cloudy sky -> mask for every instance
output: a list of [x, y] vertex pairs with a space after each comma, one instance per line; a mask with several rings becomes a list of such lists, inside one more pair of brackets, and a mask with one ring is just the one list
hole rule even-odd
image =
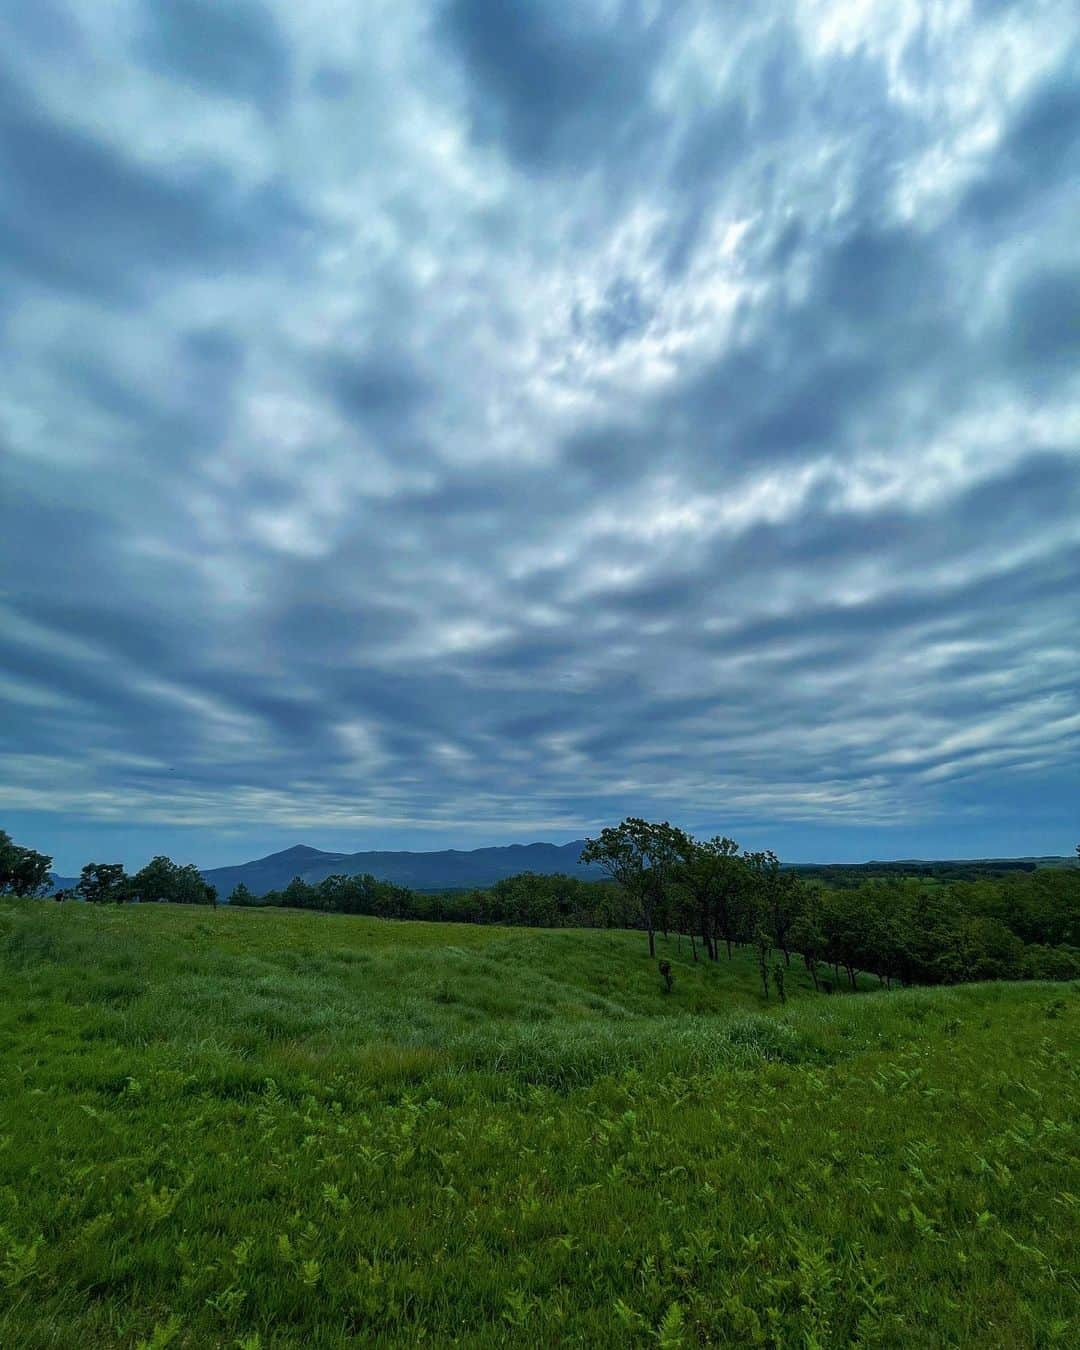
[[302, 841], [326, 847], [435, 847], [575, 837], [629, 813], [657, 816], [806, 859], [1070, 852], [1080, 833], [1080, 14], [1074, 0], [837, 0], [731, 6], [666, 0], [303, 0], [41, 0], [0, 6], [0, 824], [71, 871], [93, 855], [139, 863], [156, 850], [211, 866]]

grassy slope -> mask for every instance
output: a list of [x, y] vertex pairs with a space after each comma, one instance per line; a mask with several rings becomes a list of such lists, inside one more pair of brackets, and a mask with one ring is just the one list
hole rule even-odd
[[639, 935], [396, 924], [315, 914], [19, 904], [0, 907], [0, 1346], [296, 1346], [434, 1344], [1039, 1346], [1069, 1343], [1077, 1310], [1077, 1075], [1078, 987], [1018, 984], [815, 998], [793, 966], [786, 1009], [762, 1003], [750, 960], [693, 968], [675, 952], [677, 991], [665, 998]]

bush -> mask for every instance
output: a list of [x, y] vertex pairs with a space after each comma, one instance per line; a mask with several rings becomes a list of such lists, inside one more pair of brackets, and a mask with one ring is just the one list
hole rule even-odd
[[1080, 950], [1068, 947], [1054, 947], [1032, 944], [1024, 949], [1020, 965], [1021, 976], [1025, 979], [1046, 980], [1065, 980], [1080, 979]]

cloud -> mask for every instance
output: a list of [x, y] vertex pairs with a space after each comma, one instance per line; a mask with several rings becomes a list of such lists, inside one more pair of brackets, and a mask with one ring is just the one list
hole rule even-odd
[[0, 538], [1, 803], [45, 847], [54, 834], [78, 865], [103, 830], [129, 829], [136, 851], [185, 830], [200, 861], [223, 861], [276, 830], [344, 844], [571, 837], [625, 813], [659, 814], [801, 852], [910, 852], [950, 820], [957, 853], [994, 851], [1009, 827], [1034, 850], [1071, 847], [1064, 785], [1079, 767], [1080, 259], [1075, 232], [1080, 29], [1071, 5], [948, 7], [929, 25], [916, 5], [860, 9], [818, 2], [726, 13], [704, 4], [487, 5], [468, 0], [344, 11], [332, 6], [44, 6], [5, 15], [0, 100], [0, 490], [9, 506]]
[[512, 0], [505, 4], [487, 0], [452, 0], [441, 17], [447, 34], [467, 73], [471, 130], [480, 142], [503, 142], [514, 157], [530, 170], [582, 165], [608, 155], [632, 138], [642, 119], [642, 105], [647, 103], [650, 79], [657, 69], [657, 48], [663, 46], [669, 24], [639, 4], [620, 6], [614, 14], [590, 3], [569, 7], [548, 6], [540, 0]]
[[1007, 118], [1005, 129], [983, 171], [970, 186], [964, 205], [971, 216], [983, 223], [997, 224], [1023, 214], [1037, 194], [1055, 195], [1080, 168], [1080, 63], [1075, 42], [1065, 45], [1060, 64], [1035, 83]]
[[269, 115], [279, 111], [288, 94], [291, 73], [288, 47], [277, 26], [273, 13], [262, 5], [235, 2], [226, 7], [200, 0], [175, 0], [167, 6], [145, 3], [143, 47], [149, 65], [186, 80], [214, 95], [230, 99], [249, 99]]
[[1068, 270], [1048, 269], [1025, 277], [1010, 298], [1008, 329], [1012, 358], [1018, 366], [1032, 376], [1068, 376], [1080, 366], [1080, 268]]
[[25, 273], [38, 285], [103, 299], [127, 299], [147, 273], [235, 266], [254, 267], [266, 251], [282, 246], [304, 218], [273, 185], [254, 193], [238, 191], [226, 171], [212, 164], [161, 169], [139, 165], [123, 151], [78, 128], [49, 117], [17, 85], [0, 90], [0, 168], [5, 180], [4, 206], [0, 219], [4, 270], [12, 280]]

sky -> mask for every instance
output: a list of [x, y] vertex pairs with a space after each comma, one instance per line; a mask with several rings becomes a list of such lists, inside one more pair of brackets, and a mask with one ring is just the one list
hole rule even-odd
[[805, 860], [1069, 853], [1080, 836], [1080, 11], [1073, 0], [728, 4], [663, 0], [303, 0], [37, 0], [0, 8], [0, 824], [70, 873], [91, 858], [139, 865], [157, 851], [211, 867], [303, 842], [332, 849], [433, 848], [576, 838], [635, 813]]

